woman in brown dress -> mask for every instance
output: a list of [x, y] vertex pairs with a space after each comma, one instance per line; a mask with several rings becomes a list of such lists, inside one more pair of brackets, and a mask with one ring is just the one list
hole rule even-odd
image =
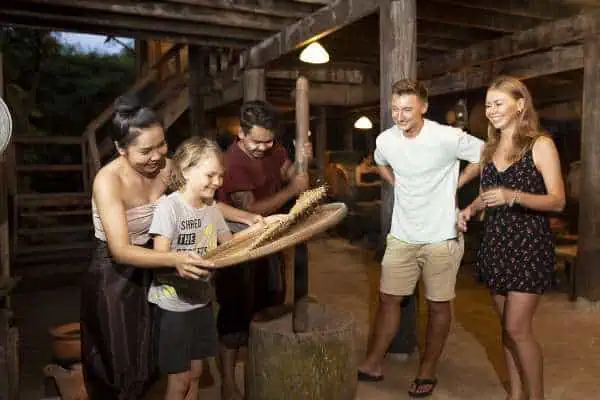
[[523, 83], [513, 77], [499, 77], [491, 84], [486, 97], [486, 115], [489, 121], [487, 142], [482, 157], [481, 192], [478, 198], [459, 214], [459, 228], [465, 232], [468, 219], [485, 208], [484, 231], [477, 259], [478, 272], [490, 289], [503, 329], [502, 340], [510, 382], [509, 400], [544, 400], [542, 356], [540, 347], [532, 332], [532, 321], [542, 293], [550, 287], [555, 263], [554, 243], [550, 230], [548, 213], [562, 211], [565, 204], [565, 196], [559, 157], [553, 140], [541, 132], [530, 94]]
[[[150, 249], [149, 229], [156, 204], [165, 192], [170, 181], [170, 162], [167, 158], [167, 145], [162, 124], [157, 116], [151, 109], [139, 106], [135, 100], [122, 98], [117, 101], [114, 119], [113, 139], [118, 151], [118, 157], [102, 168], [95, 177], [93, 188], [93, 219], [97, 244], [91, 264], [83, 280], [81, 314], [83, 372], [88, 396], [93, 400], [136, 400], [141, 398], [150, 381], [155, 369], [152, 340], [153, 316], [147, 295], [153, 268], [175, 267], [179, 276], [196, 279], [201, 272], [198, 267], [210, 267], [210, 264], [194, 253], [156, 252]], [[219, 207], [227, 219], [248, 224], [258, 221], [260, 217], [219, 203]]]

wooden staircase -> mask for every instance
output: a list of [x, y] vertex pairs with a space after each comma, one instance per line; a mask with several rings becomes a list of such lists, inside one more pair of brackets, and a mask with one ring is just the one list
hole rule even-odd
[[[93, 246], [93, 228], [91, 214], [91, 182], [100, 168], [115, 156], [115, 148], [109, 136], [110, 122], [114, 112], [114, 103], [112, 103], [89, 123], [82, 137], [50, 136], [16, 136], [13, 141], [15, 155], [11, 167], [16, 178], [14, 183], [9, 183], [13, 200], [12, 211], [12, 255], [15, 275], [27, 278], [47, 278], [54, 275], [79, 273], [87, 267]], [[181, 62], [187, 50], [185, 45], [175, 44], [168, 50], [123, 94], [153, 99], [147, 105], [158, 111], [167, 130], [187, 109], [189, 104], [187, 85], [189, 78], [188, 67]], [[65, 147], [79, 146], [80, 158], [75, 162], [58, 162], [50, 164], [28, 163], [21, 159], [24, 154], [36, 154], [35, 146], [54, 146], [57, 155], [67, 154]], [[24, 191], [27, 179], [44, 189]], [[50, 191], [53, 182], [49, 179], [54, 179], [60, 187]], [[67, 181], [75, 184], [67, 188]], [[76, 179], [57, 178], [69, 176]]]
[[[93, 243], [92, 239], [91, 208], [87, 154], [87, 150], [83, 137], [51, 136], [15, 136], [12, 142], [14, 155], [12, 163], [14, 182], [9, 183], [12, 195], [12, 261], [14, 274], [25, 278], [52, 275], [63, 272], [78, 272], [87, 264]], [[52, 163], [39, 164], [37, 158], [53, 159]]]

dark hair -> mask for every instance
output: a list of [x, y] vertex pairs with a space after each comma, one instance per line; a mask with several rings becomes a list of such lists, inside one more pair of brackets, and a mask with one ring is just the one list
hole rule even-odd
[[121, 96], [115, 102], [115, 112], [112, 120], [114, 127], [111, 131], [111, 138], [119, 147], [124, 148], [130, 144], [138, 137], [142, 130], [155, 125], [163, 126], [161, 121], [156, 113], [150, 108], [142, 106], [136, 97], [132, 96]]
[[240, 109], [240, 125], [244, 134], [249, 134], [253, 126], [258, 126], [270, 130], [275, 134], [277, 130], [278, 124], [276, 114], [272, 107], [267, 103], [260, 100], [245, 102]]
[[392, 94], [401, 96], [407, 94], [411, 95], [415, 95], [421, 99], [424, 103], [428, 103], [428, 95], [427, 90], [423, 84], [419, 81], [410, 79], [402, 79], [395, 82], [392, 87]]

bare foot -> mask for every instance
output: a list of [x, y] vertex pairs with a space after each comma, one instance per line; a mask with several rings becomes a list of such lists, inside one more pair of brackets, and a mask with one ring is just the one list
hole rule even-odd
[[243, 396], [235, 384], [223, 384], [221, 388], [221, 400], [243, 400]]

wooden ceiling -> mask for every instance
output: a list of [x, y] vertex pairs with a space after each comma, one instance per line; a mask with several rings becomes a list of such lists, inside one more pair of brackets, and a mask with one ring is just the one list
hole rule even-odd
[[[375, 11], [378, 0], [351, 1], [347, 0], [145, 0], [138, 1], [120, 0], [2, 0], [0, 11], [0, 23], [67, 31], [148, 38], [158, 38], [205, 46], [208, 52], [229, 49], [232, 64], [236, 62], [239, 54], [326, 6], [334, 6], [345, 2], [367, 10], [370, 4]], [[445, 54], [452, 54], [473, 44], [495, 39], [585, 11], [600, 9], [600, 2], [588, 0], [417, 0], [417, 51], [421, 72], [431, 58], [437, 61]], [[376, 12], [319, 39], [330, 54], [332, 62], [326, 68], [360, 68], [368, 81], [377, 84], [379, 57], [379, 20]], [[299, 50], [293, 50], [282, 57], [271, 57], [267, 67], [271, 69], [307, 69], [306, 65], [298, 61]], [[290, 79], [269, 78], [267, 85], [273, 99], [289, 99]], [[425, 79], [446, 72], [435, 66]]]

